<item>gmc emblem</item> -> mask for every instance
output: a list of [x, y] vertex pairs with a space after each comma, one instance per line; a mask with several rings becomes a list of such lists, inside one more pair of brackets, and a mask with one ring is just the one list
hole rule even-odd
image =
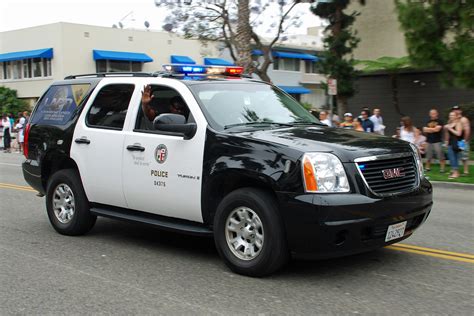
[[401, 168], [384, 169], [382, 172], [384, 179], [388, 179], [397, 178], [405, 176], [405, 173], [403, 172], [404, 168], [399, 167]]

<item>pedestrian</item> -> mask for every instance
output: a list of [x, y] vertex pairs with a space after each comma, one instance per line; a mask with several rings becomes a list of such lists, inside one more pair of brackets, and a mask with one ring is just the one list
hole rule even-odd
[[368, 110], [362, 110], [361, 113], [361, 123], [362, 127], [365, 132], [369, 132], [373, 133], [374, 131], [374, 126], [373, 122], [369, 119], [370, 111]]
[[462, 148], [461, 155], [461, 159], [463, 163], [463, 175], [469, 175], [469, 162], [468, 164], [469, 158], [470, 149], [471, 129], [470, 120], [466, 117], [462, 115], [462, 110], [460, 106], [454, 106], [452, 109], [456, 112], [462, 126], [463, 138], [461, 144]]
[[2, 123], [3, 129], [2, 127], [3, 132], [4, 150], [4, 152], [9, 153], [11, 152], [10, 146], [11, 144], [11, 126], [10, 119], [5, 112], [2, 116]]
[[425, 158], [426, 147], [427, 143], [426, 142], [427, 138], [422, 134], [420, 129], [416, 128], [415, 127], [415, 131], [414, 144], [418, 149], [423, 158], [424, 156]]
[[362, 126], [361, 119], [357, 117], [353, 119], [353, 128], [355, 131], [359, 131], [364, 132], [364, 130]]
[[15, 127], [16, 130], [18, 131], [17, 136], [17, 140], [19, 144], [19, 151], [20, 153], [24, 151], [24, 132], [26, 125], [26, 119], [24, 118], [22, 113], [20, 111], [19, 116], [20, 117], [18, 121], [18, 122]]
[[384, 135], [385, 127], [385, 126], [383, 123], [383, 119], [381, 115], [381, 110], [377, 108], [376, 107], [373, 111], [373, 115], [369, 117], [371, 118], [369, 119], [373, 122], [374, 126], [374, 132], [381, 135]]
[[407, 116], [403, 117], [402, 116], [401, 122], [402, 126], [400, 130], [400, 139], [413, 143], [414, 143], [415, 133], [415, 129], [412, 122], [411, 118]]
[[440, 172], [443, 173], [445, 172], [445, 156], [442, 148], [443, 134], [443, 127], [444, 123], [439, 117], [439, 113], [437, 109], [432, 109], [429, 113], [429, 120], [423, 130], [427, 137], [426, 158], [426, 163], [425, 167], [426, 171], [431, 171], [431, 162], [435, 154], [440, 163]]
[[338, 126], [345, 129], [352, 129], [354, 128], [353, 123], [353, 117], [352, 113], [348, 113], [350, 112], [344, 114], [344, 121]]
[[332, 123], [328, 116], [328, 112], [323, 110], [323, 111], [320, 112], [319, 115], [320, 122], [330, 127], [332, 127]]
[[448, 148], [448, 155], [450, 163], [451, 169], [451, 173], [449, 179], [459, 178], [459, 162], [460, 154], [460, 150], [458, 142], [463, 139], [463, 135], [462, 124], [458, 115], [455, 111], [451, 111], [449, 115], [449, 119], [448, 124], [445, 125], [444, 128], [446, 136], [445, 139], [445, 144]]

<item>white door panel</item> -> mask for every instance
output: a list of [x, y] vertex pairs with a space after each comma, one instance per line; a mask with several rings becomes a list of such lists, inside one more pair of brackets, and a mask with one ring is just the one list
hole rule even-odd
[[[167, 86], [179, 92], [188, 106], [197, 124], [197, 131], [192, 139], [184, 140], [183, 137], [133, 131], [133, 124], [129, 125], [125, 138], [123, 150], [123, 186], [127, 204], [132, 209], [177, 218], [199, 222], [203, 222], [201, 210], [201, 192], [204, 146], [207, 123], [197, 103], [188, 88], [182, 83], [177, 80], [163, 79], [149, 80], [147, 84]], [[131, 145], [142, 146], [145, 151], [131, 151], [126, 148]], [[140, 105], [136, 103], [134, 121]], [[166, 148], [166, 159], [160, 150]]]
[[[87, 114], [97, 95], [104, 86], [114, 84], [131, 84], [126, 78], [115, 78], [108, 79], [106, 83], [100, 83], [95, 89], [80, 116], [74, 132], [70, 155], [78, 166], [84, 188], [89, 201], [121, 207], [127, 207], [122, 185], [123, 150], [125, 135], [123, 130], [114, 130], [87, 126], [86, 121]], [[130, 103], [137, 102], [137, 97], [140, 93], [136, 86]], [[128, 126], [130, 106], [124, 124], [124, 128]], [[75, 139], [87, 139], [88, 143], [76, 143]]]

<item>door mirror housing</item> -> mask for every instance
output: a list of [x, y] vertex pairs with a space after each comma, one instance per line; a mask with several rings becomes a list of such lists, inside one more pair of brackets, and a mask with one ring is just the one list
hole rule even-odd
[[155, 130], [164, 132], [172, 134], [180, 135], [184, 136], [184, 139], [191, 139], [195, 135], [197, 128], [196, 123], [186, 123], [186, 119], [183, 115], [177, 114], [167, 113], [158, 115], [154, 120], [153, 123]]

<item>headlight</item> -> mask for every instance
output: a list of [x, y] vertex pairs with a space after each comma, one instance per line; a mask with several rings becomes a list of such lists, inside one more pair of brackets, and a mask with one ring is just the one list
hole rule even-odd
[[418, 174], [420, 178], [420, 179], [424, 178], [424, 171], [421, 154], [419, 150], [414, 144], [410, 143], [410, 145], [414, 153], [414, 155], [416, 162]]
[[335, 155], [327, 153], [305, 153], [302, 159], [303, 177], [306, 192], [319, 193], [346, 192], [350, 191], [348, 180], [343, 166], [340, 160]]

